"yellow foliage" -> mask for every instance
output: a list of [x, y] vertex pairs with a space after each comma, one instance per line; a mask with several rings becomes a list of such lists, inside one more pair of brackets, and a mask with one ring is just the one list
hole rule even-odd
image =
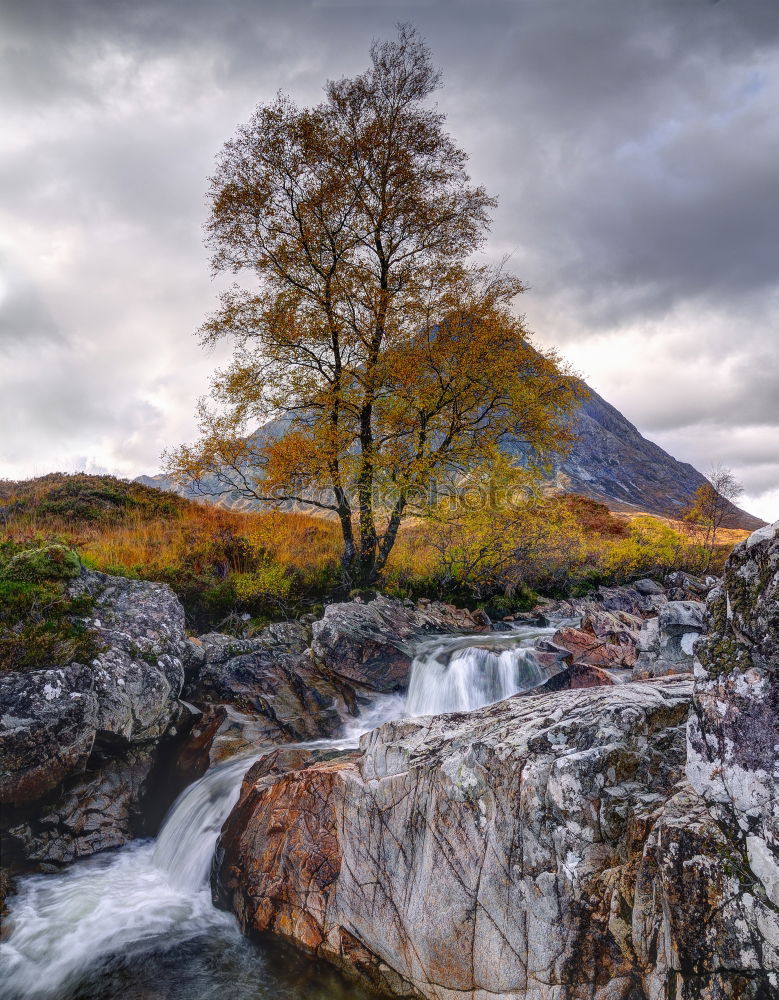
[[[510, 435], [542, 460], [571, 443], [567, 415], [586, 391], [553, 351], [536, 350], [513, 304], [524, 285], [511, 274], [474, 263], [473, 254], [485, 239], [494, 200], [469, 180], [465, 155], [443, 129], [443, 117], [429, 110], [428, 100], [439, 83], [428, 49], [413, 29], [401, 27], [398, 40], [374, 45], [368, 72], [327, 85], [325, 102], [313, 108], [299, 108], [283, 96], [260, 108], [224, 147], [211, 181], [208, 238], [214, 269], [246, 279], [222, 296], [220, 307], [202, 328], [207, 344], [228, 337], [235, 346], [232, 363], [213, 378], [213, 407], [200, 407], [201, 440], [167, 455], [169, 473], [207, 494], [234, 494], [278, 505], [305, 502], [336, 515], [342, 535], [342, 576], [344, 584], [373, 584], [383, 571], [404, 518], [429, 512], [437, 485], [455, 470], [474, 467]], [[243, 436], [251, 421], [262, 425], [272, 417], [280, 436]]]
[[638, 573], [658, 573], [675, 568], [681, 565], [687, 544], [683, 536], [661, 520], [646, 514], [631, 521], [628, 536], [612, 542], [606, 546], [600, 561], [606, 575], [626, 579]]

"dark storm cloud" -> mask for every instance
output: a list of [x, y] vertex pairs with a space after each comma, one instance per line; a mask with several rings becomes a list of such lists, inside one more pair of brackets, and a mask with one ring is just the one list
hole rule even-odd
[[[210, 361], [198, 355], [191, 333], [214, 299], [201, 242], [205, 181], [219, 147], [257, 103], [284, 89], [302, 104], [320, 100], [322, 81], [362, 70], [372, 37], [388, 37], [396, 21], [413, 20], [430, 44], [446, 84], [438, 99], [454, 135], [472, 155], [472, 174], [500, 199], [488, 253], [511, 255], [511, 265], [533, 288], [520, 304], [544, 343], [557, 343], [604, 394], [674, 453], [703, 467], [720, 458], [752, 471], [755, 494], [770, 492], [779, 435], [777, 368], [779, 148], [779, 20], [774, 0], [441, 0], [422, 2], [212, 0], [6, 0], [0, 15], [0, 82], [5, 124], [0, 151], [0, 334], [21, 359], [13, 378], [0, 375], [6, 406], [47, 393], [36, 424], [51, 426], [50, 461], [94, 461], [131, 473], [153, 469], [161, 446], [191, 432], [192, 398], [203, 390]], [[25, 344], [58, 337], [64, 352], [36, 391], [34, 363], [18, 354]], [[0, 454], [16, 470], [26, 447], [46, 438], [20, 427], [17, 441]], [[76, 434], [57, 413], [73, 406], [79, 415]], [[135, 428], [123, 437], [110, 408]], [[70, 393], [89, 397], [90, 405], [76, 406]], [[57, 370], [69, 383], [57, 391]]]

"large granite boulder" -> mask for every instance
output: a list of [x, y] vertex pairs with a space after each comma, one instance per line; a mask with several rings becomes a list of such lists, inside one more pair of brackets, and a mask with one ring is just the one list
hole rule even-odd
[[[95, 635], [100, 651], [89, 664], [52, 665], [51, 669], [6, 673], [0, 677], [0, 795], [5, 858], [16, 861], [58, 864], [123, 842], [131, 836], [131, 819], [147, 786], [155, 759], [154, 748], [184, 720], [186, 713], [179, 700], [186, 667], [195, 654], [184, 629], [184, 611], [173, 592], [165, 585], [114, 577], [85, 570], [67, 585], [71, 597], [89, 594], [95, 602], [83, 625]], [[110, 799], [120, 804], [108, 807]]]
[[362, 690], [388, 693], [403, 689], [407, 684], [414, 648], [423, 638], [436, 634], [479, 633], [491, 630], [490, 620], [483, 611], [471, 612], [436, 602], [413, 603], [380, 596], [366, 603], [354, 601], [326, 606], [323, 618], [313, 624], [312, 654], [330, 675]]
[[55, 787], [68, 775], [83, 771], [91, 754], [97, 729], [98, 703], [90, 667], [78, 664], [73, 664], [63, 668], [0, 675], [0, 801], [5, 805], [26, 803], [40, 798]]
[[670, 601], [661, 608], [659, 615], [644, 622], [638, 637], [638, 652], [634, 668], [634, 677], [645, 678], [667, 674], [692, 672], [694, 664], [694, 648], [705, 629], [705, 605], [698, 601]]
[[290, 761], [291, 770], [266, 764], [247, 776], [241, 800], [222, 831], [215, 864], [215, 890], [248, 932], [273, 932], [337, 964], [376, 987], [401, 996], [482, 998], [490, 994], [538, 1000], [627, 1000], [638, 996], [649, 974], [638, 951], [650, 949], [649, 936], [663, 933], [662, 912], [634, 913], [636, 878], [650, 833], [683, 776], [685, 735], [692, 680], [671, 678], [653, 682], [517, 697], [471, 713], [390, 723], [362, 738], [361, 752], [327, 760]]
[[687, 772], [689, 779], [727, 835], [733, 850], [737, 852], [745, 886], [757, 901], [768, 901], [773, 909], [772, 931], [779, 941], [779, 523], [761, 528], [735, 547], [726, 565], [722, 583], [710, 594], [708, 602], [709, 634], [696, 645], [695, 705], [689, 723]]
[[[521, 695], [474, 712], [389, 723], [364, 737], [359, 754], [276, 758], [248, 774], [238, 805], [223, 828], [215, 860], [213, 885], [217, 899], [233, 909], [245, 931], [278, 934], [379, 989], [403, 997], [534, 1000], [770, 1000], [779, 994], [779, 524], [758, 531], [733, 551], [721, 585], [708, 597], [709, 636], [698, 641], [695, 677], [685, 674], [615, 685]], [[702, 608], [689, 601], [672, 609], [659, 602], [668, 640], [698, 632]]]

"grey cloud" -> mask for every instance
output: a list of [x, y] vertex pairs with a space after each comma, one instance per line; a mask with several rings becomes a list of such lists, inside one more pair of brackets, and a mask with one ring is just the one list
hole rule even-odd
[[[412, 19], [427, 38], [445, 77], [439, 102], [457, 139], [472, 153], [473, 176], [501, 198], [488, 253], [513, 252], [511, 264], [533, 288], [521, 305], [542, 338], [587, 359], [586, 345], [608, 340], [618, 356], [630, 330], [646, 329], [646, 340], [623, 355], [631, 390], [622, 397], [612, 372], [613, 402], [674, 452], [704, 467], [723, 450], [743, 448], [743, 468], [771, 468], [770, 437], [755, 428], [778, 429], [776, 300], [779, 235], [770, 207], [779, 203], [776, 151], [779, 147], [779, 21], [774, 0], [510, 0], [432, 0], [422, 3], [333, 0], [6, 0], [0, 13], [0, 90], [12, 140], [0, 154], [0, 226], [16, 244], [16, 269], [30, 275], [4, 300], [15, 347], [46, 335], [85, 344], [94, 356], [107, 343], [125, 345], [120, 364], [135, 373], [87, 407], [56, 386], [57, 378], [71, 380], [75, 397], [89, 387], [87, 375], [67, 365], [30, 389], [42, 429], [26, 439], [45, 449], [44, 426], [58, 425], [57, 407], [79, 414], [72, 433], [105, 441], [97, 463], [122, 452], [139, 472], [154, 468], [160, 446], [177, 440], [206, 369], [190, 336], [214, 297], [200, 240], [206, 178], [219, 147], [256, 105], [283, 88], [303, 104], [318, 100], [325, 78], [352, 74], [364, 66], [370, 39], [390, 35], [397, 20]], [[154, 433], [122, 429], [141, 413], [147, 377], [157, 381], [164, 417], [137, 418]], [[69, 248], [58, 272], [35, 273], [50, 241], [61, 236]], [[137, 352], [166, 352], [150, 372]], [[107, 361], [93, 378], [114, 378]], [[72, 455], [92, 454], [74, 443]]]
[[20, 272], [4, 256], [0, 253], [0, 353], [23, 344], [33, 344], [43, 341], [62, 341], [63, 334], [38, 290], [30, 279]]
[[762, 464], [755, 467], [751, 467], [742, 472], [741, 479], [745, 487], [745, 491], [751, 496], [760, 497], [777, 492], [776, 484], [779, 479], [779, 462]]
[[[711, 383], [711, 373], [704, 368], [697, 382], [681, 400], [673, 398], [674, 386], [666, 397], [661, 389], [655, 392], [654, 404], [665, 402], [665, 406], [646, 416], [645, 426], [652, 431], [707, 425], [727, 429], [736, 425], [746, 428], [779, 425], [779, 353], [755, 353], [728, 368], [727, 375], [721, 378], [726, 384], [721, 388]], [[779, 427], [777, 437], [772, 444], [779, 457]]]

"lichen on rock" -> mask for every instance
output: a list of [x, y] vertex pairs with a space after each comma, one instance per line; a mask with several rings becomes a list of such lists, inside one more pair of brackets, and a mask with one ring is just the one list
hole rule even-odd
[[[363, 737], [360, 753], [324, 760], [289, 755], [248, 774], [239, 803], [222, 830], [215, 864], [214, 890], [221, 903], [232, 908], [246, 932], [276, 933], [391, 995], [446, 1000], [766, 1000], [779, 996], [779, 752], [779, 525], [758, 532], [734, 550], [721, 585], [708, 595], [709, 636], [699, 641], [696, 672], [600, 687], [519, 695], [475, 712], [390, 722]], [[665, 618], [664, 635], [681, 639], [701, 628], [701, 605], [670, 602], [653, 592], [645, 597]], [[612, 612], [648, 614], [631, 596], [609, 594]]]
[[779, 522], [759, 529], [732, 551], [720, 585], [711, 595], [708, 606], [709, 632], [696, 646], [697, 664], [694, 707], [689, 723], [687, 772], [692, 785], [706, 801], [713, 815], [738, 845], [755, 879], [758, 895], [764, 895], [779, 912]]

